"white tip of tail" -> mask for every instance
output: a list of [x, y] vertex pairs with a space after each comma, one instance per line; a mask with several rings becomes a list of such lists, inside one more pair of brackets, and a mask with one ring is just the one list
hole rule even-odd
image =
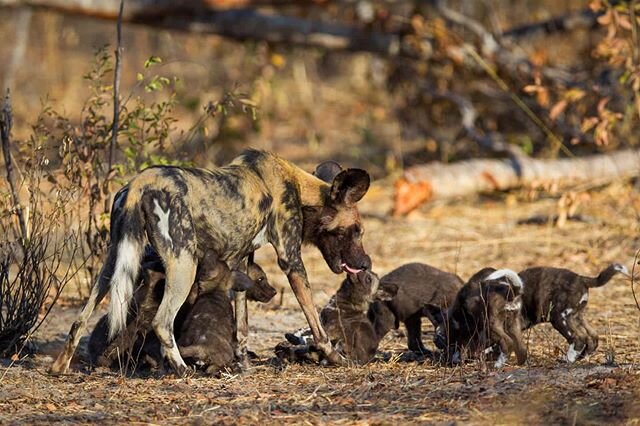
[[512, 285], [520, 288], [524, 287], [524, 283], [516, 272], [512, 270], [508, 269], [501, 269], [494, 272], [485, 278], [485, 280], [497, 280], [502, 278], [506, 278], [510, 283]]
[[111, 282], [110, 300], [108, 309], [109, 331], [109, 340], [116, 336], [126, 326], [129, 303], [133, 294], [134, 284], [140, 264], [140, 258], [142, 250], [139, 243], [125, 236], [118, 246], [115, 268]]

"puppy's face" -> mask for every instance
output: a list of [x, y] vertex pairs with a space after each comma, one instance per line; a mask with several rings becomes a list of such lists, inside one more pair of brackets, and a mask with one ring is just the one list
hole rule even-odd
[[269, 284], [266, 274], [260, 266], [254, 263], [250, 263], [248, 267], [248, 275], [254, 284], [251, 288], [247, 290], [247, 299], [255, 301], [265, 303], [269, 302], [277, 293], [277, 290]]
[[348, 273], [347, 276], [354, 293], [359, 295], [365, 299], [371, 300], [375, 297], [379, 287], [379, 278], [374, 272], [367, 270], [362, 270], [356, 273]]

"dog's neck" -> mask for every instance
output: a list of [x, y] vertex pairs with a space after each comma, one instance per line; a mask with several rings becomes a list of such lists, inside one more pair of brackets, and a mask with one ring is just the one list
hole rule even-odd
[[324, 206], [328, 199], [331, 185], [321, 180], [315, 176], [301, 169], [296, 167], [296, 174], [300, 195], [300, 201], [303, 207], [309, 207]]
[[341, 286], [336, 294], [336, 304], [340, 310], [361, 314], [367, 313], [371, 302], [371, 296], [355, 291], [347, 279]]

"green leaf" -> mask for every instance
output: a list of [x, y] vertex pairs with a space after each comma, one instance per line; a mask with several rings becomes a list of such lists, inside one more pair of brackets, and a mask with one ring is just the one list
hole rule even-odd
[[137, 82], [138, 81], [142, 81], [144, 78], [143, 74], [139, 72], [136, 75]]
[[144, 68], [146, 69], [154, 65], [162, 62], [162, 60], [160, 57], [156, 56], [151, 56], [150, 58], [146, 60], [144, 64]]

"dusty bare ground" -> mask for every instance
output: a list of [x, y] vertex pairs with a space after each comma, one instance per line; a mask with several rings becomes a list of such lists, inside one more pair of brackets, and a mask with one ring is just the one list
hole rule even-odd
[[[639, 423], [640, 419], [640, 314], [634, 302], [629, 280], [617, 279], [602, 288], [591, 290], [587, 316], [602, 337], [596, 354], [572, 366], [560, 361], [566, 347], [562, 338], [548, 326], [538, 326], [528, 336], [530, 355], [528, 365], [494, 370], [479, 362], [454, 369], [422, 363], [378, 362], [362, 367], [289, 366], [281, 370], [265, 362], [284, 332], [305, 325], [291, 292], [285, 289], [283, 305], [253, 306], [250, 319], [252, 327], [251, 346], [263, 360], [244, 374], [215, 378], [196, 376], [184, 379], [167, 376], [129, 378], [115, 371], [87, 372], [79, 356], [70, 375], [60, 378], [46, 376], [46, 369], [57, 351], [79, 306], [57, 307], [35, 338], [39, 354], [14, 363], [6, 359], [0, 370], [0, 423], [95, 422], [119, 423], [123, 421], [161, 424], [206, 423], [406, 423], [557, 424]], [[586, 274], [594, 274], [612, 260], [631, 265], [636, 250], [640, 248], [640, 194], [628, 184], [618, 183], [591, 193], [578, 212], [594, 220], [588, 223], [570, 222], [564, 227], [517, 225], [517, 220], [531, 215], [557, 213], [556, 200], [547, 196], [528, 203], [529, 192], [450, 204], [431, 205], [405, 219], [391, 219], [385, 213], [390, 209], [389, 184], [375, 185], [363, 204], [367, 247], [380, 275], [408, 261], [420, 261], [467, 276], [483, 266], [508, 267], [518, 270], [531, 265], [564, 266]], [[318, 306], [326, 302], [341, 280], [330, 273], [316, 249], [305, 249], [305, 258]], [[260, 251], [257, 258], [276, 285], [285, 288], [286, 281], [277, 268], [270, 248]], [[385, 338], [381, 349], [394, 355], [400, 354], [405, 344], [402, 330]], [[425, 341], [430, 342], [430, 330], [425, 324]]]

